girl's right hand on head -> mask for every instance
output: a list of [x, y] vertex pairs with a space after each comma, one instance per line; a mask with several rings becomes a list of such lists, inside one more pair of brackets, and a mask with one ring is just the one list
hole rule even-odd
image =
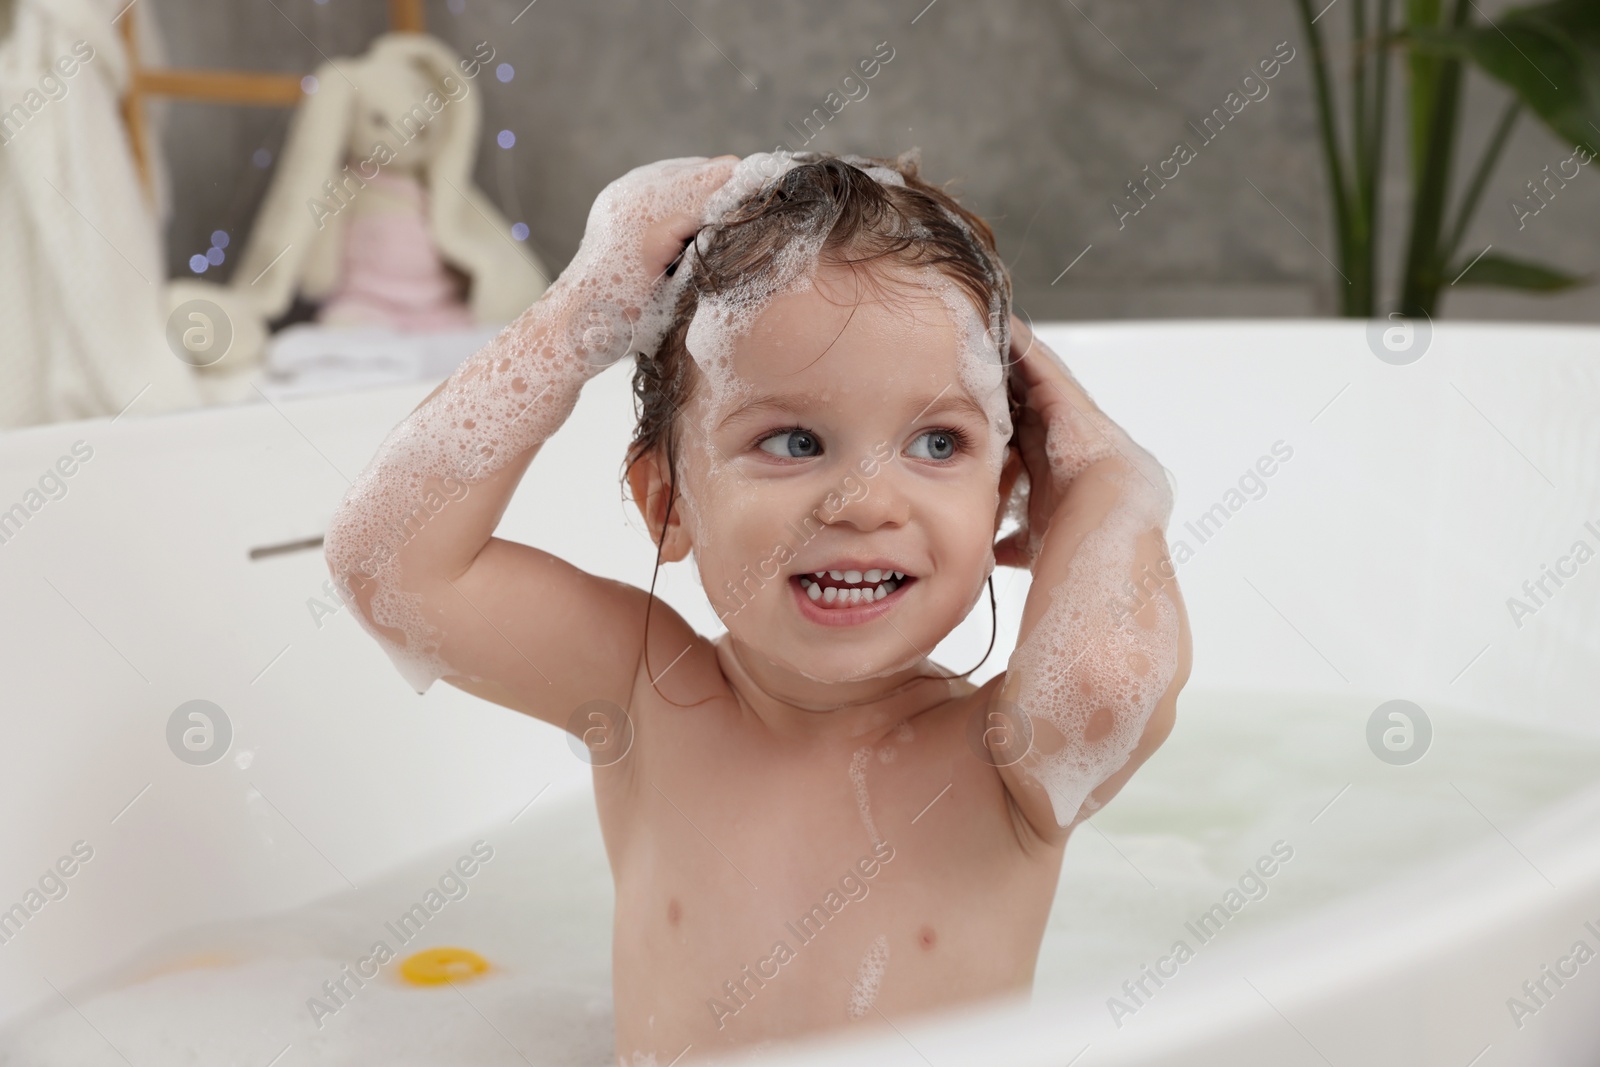
[[714, 193], [727, 181], [739, 159], [734, 155], [715, 157], [686, 157], [662, 160], [635, 168], [606, 186], [595, 200], [588, 219], [584, 244], [589, 245], [591, 234], [599, 244], [595, 251], [608, 257], [619, 256], [640, 268], [643, 284], [653, 289], [703, 224], [706, 205]]
[[666, 274], [704, 223], [708, 200], [727, 182], [740, 158], [727, 154], [718, 158], [684, 157], [657, 161], [631, 170], [605, 187], [593, 203], [578, 253], [552, 288], [560, 292], [577, 289], [568, 316], [575, 341], [589, 362], [606, 366], [629, 350], [653, 351], [665, 334], [683, 275]]
[[707, 201], [728, 179], [739, 160], [737, 156], [727, 155], [710, 159], [699, 157], [664, 162], [685, 165], [657, 174], [635, 194], [645, 201], [643, 207], [654, 215], [663, 193], [679, 199], [648, 224], [641, 243], [641, 254], [647, 270], [659, 281], [703, 225]]

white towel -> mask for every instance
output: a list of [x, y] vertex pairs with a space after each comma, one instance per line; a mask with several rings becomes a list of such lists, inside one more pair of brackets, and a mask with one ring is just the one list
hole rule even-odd
[[272, 401], [353, 388], [375, 388], [415, 381], [439, 382], [450, 375], [462, 361], [481, 349], [499, 333], [502, 327], [488, 326], [433, 332], [405, 332], [382, 327], [342, 328], [299, 323], [273, 335], [268, 345], [259, 390]]
[[[0, 43], [0, 219], [0, 429], [115, 414], [137, 399], [131, 413], [148, 414], [201, 402], [194, 369], [174, 356], [166, 341], [167, 294], [158, 214], [148, 203], [137, 176], [118, 104], [130, 72], [114, 19], [127, 0], [15, 0], [9, 34]], [[138, 16], [137, 5], [122, 18]]]

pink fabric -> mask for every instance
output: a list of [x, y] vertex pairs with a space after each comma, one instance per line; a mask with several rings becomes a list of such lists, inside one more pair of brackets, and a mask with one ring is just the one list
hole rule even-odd
[[456, 293], [455, 279], [445, 270], [427, 223], [427, 193], [414, 177], [379, 171], [369, 182], [408, 204], [406, 211], [374, 210], [353, 212], [344, 234], [343, 269], [338, 289], [317, 314], [318, 320], [381, 326], [415, 332], [457, 329], [474, 325], [469, 309]]

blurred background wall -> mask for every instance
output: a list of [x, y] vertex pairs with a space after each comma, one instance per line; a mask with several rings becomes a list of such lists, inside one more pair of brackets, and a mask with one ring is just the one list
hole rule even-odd
[[[992, 224], [1014, 276], [1019, 307], [1038, 319], [1326, 315], [1335, 313], [1334, 247], [1304, 40], [1291, 0], [1144, 0], [871, 0], [436, 0], [428, 5], [429, 29], [464, 55], [488, 41], [495, 69], [476, 79], [486, 108], [477, 179], [554, 271], [575, 253], [592, 199], [604, 185], [634, 166], [669, 156], [746, 154], [779, 146], [880, 155], [921, 147], [924, 176], [947, 186]], [[169, 271], [181, 277], [219, 228], [242, 240], [287, 127], [287, 111], [174, 103], [158, 106], [176, 206], [167, 226]], [[325, 58], [358, 53], [386, 26], [383, 0], [142, 0], [154, 9], [171, 65], [310, 72]], [[1600, 163], [1586, 167], [1520, 232], [1508, 199], [1573, 151], [1524, 112], [1464, 243], [1586, 274], [1600, 264]], [[1449, 290], [1443, 309], [1452, 318], [1600, 321], [1600, 298], [1591, 286], [1545, 297], [1463, 285]], [[1403, 117], [1398, 106], [1390, 119], [1384, 202], [1390, 277], [1404, 237], [1407, 172]], [[1191, 130], [1285, 40], [1296, 56], [1209, 144]], [[1183, 139], [1198, 153], [1137, 216], [1119, 222], [1111, 204]], [[1501, 89], [1469, 73], [1458, 187], [1498, 116]], [[893, 56], [825, 126], [803, 124], [862, 60]], [[1347, 14], [1333, 5], [1318, 23], [1340, 46], [1348, 34]], [[1489, 19], [1508, 4], [1480, 0]]]

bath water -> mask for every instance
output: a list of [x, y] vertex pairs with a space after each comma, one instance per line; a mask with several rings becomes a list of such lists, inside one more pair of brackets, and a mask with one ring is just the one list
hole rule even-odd
[[[173, 935], [95, 979], [64, 990], [78, 1012], [58, 1001], [0, 1034], [0, 1066], [85, 1067], [194, 1063], [284, 1067], [384, 1064], [389, 1067], [469, 1062], [480, 1067], [611, 1064], [610, 930], [613, 891], [592, 798], [581, 792], [545, 798], [512, 823], [496, 824], [408, 863], [377, 882], [287, 912]], [[1215, 904], [1279, 841], [1294, 850], [1221, 936], [1261, 935], [1340, 898], [1375, 887], [1504, 832], [1511, 841], [1527, 817], [1600, 779], [1600, 737], [1563, 737], [1443, 708], [1426, 708], [1434, 726], [1430, 752], [1408, 767], [1383, 763], [1367, 748], [1365, 722], [1378, 702], [1338, 697], [1184, 694], [1173, 735], [1111, 804], [1074, 832], [1037, 964], [1035, 1000], [1081, 994], [1103, 998], [1183, 934], [1185, 924]], [[412, 985], [399, 978], [399, 959], [441, 944], [471, 949], [490, 963], [487, 972], [452, 984]], [[481, 840], [494, 852], [405, 945], [391, 927]], [[381, 939], [400, 957], [334, 999], [323, 986], [353, 972]], [[867, 959], [863, 968], [893, 983], [895, 960]], [[1507, 844], [1507, 864], [1524, 863]]]

